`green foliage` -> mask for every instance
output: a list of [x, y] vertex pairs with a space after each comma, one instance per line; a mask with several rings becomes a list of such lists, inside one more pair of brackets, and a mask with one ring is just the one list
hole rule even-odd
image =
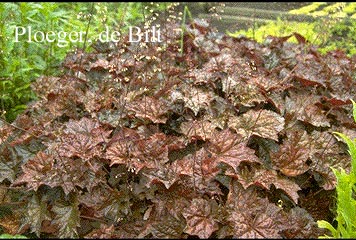
[[[258, 42], [263, 42], [268, 35], [275, 36], [285, 36], [290, 35], [295, 32], [297, 32], [302, 35], [308, 40], [312, 40], [315, 35], [315, 31], [313, 30], [315, 23], [301, 22], [303, 23], [297, 22], [290, 22], [279, 18], [275, 21], [271, 21], [264, 25], [263, 25], [256, 29], [250, 28], [247, 30], [240, 30], [234, 33], [230, 33], [228, 34], [234, 37], [237, 37], [241, 35], [244, 35], [250, 38], [254, 38]], [[297, 43], [296, 39], [292, 38], [289, 41]], [[316, 39], [317, 43], [321, 43], [320, 39]]]
[[[255, 29], [251, 28], [247, 30], [240, 30], [234, 33], [228, 33], [232, 36], [236, 37], [240, 35], [244, 35], [261, 43], [268, 35], [277, 36], [286, 36], [296, 32], [302, 35], [311, 43], [319, 46], [319, 51], [324, 54], [329, 51], [337, 49], [342, 49], [350, 56], [356, 53], [356, 48], [355, 44], [356, 38], [356, 3], [337, 3], [328, 5], [322, 2], [315, 2], [298, 9], [292, 10], [288, 13], [293, 14], [302, 14], [320, 18], [313, 22], [296, 22], [278, 19], [275, 21], [271, 21]], [[291, 38], [289, 41], [296, 42], [296, 40]]]
[[314, 2], [306, 6], [304, 6], [298, 9], [291, 10], [290, 13], [295, 14], [308, 14], [316, 10], [321, 6], [325, 5], [327, 3], [323, 2]]
[[[337, 223], [336, 229], [332, 224], [324, 220], [318, 221], [318, 227], [330, 230], [333, 238], [356, 238], [356, 201], [355, 196], [356, 190], [355, 186], [356, 182], [356, 139], [351, 139], [345, 135], [341, 133], [335, 132], [336, 135], [340, 137], [345, 141], [348, 146], [352, 161], [351, 162], [351, 170], [349, 174], [343, 169], [337, 170], [339, 169], [332, 168], [333, 171], [337, 179], [336, 191], [337, 193], [337, 207], [336, 211], [337, 215], [335, 219]], [[353, 106], [353, 117], [356, 123], [356, 103], [352, 100]], [[325, 236], [322, 236], [322, 238], [329, 238], [330, 236]]]
[[17, 234], [15, 235], [5, 234], [1, 234], [0, 237], [0, 239], [27, 239], [27, 237], [22, 235]]
[[113, 30], [124, 32], [128, 27], [144, 20], [144, 14], [148, 15], [154, 10], [162, 10], [165, 4], [156, 4], [132, 2], [130, 3], [68, 3], [61, 3], [45, 2], [39, 3], [27, 2], [13, 3], [9, 2], [7, 3], [0, 3], [0, 95], [0, 117], [5, 117], [6, 120], [13, 121], [19, 113], [26, 109], [26, 104], [36, 98], [35, 94], [31, 90], [30, 85], [35, 79], [41, 75], [58, 75], [60, 71], [61, 62], [69, 51], [79, 48], [85, 47], [88, 51], [91, 44], [77, 43], [73, 43], [69, 41], [69, 36], [66, 35], [65, 42], [58, 44], [58, 40], [51, 42], [27, 42], [26, 36], [20, 36], [19, 41], [15, 43], [15, 27], [31, 27], [33, 32], [38, 31], [47, 32], [51, 31], [80, 32], [87, 32], [87, 39], [91, 39], [94, 42], [99, 33], [106, 29], [106, 26]]

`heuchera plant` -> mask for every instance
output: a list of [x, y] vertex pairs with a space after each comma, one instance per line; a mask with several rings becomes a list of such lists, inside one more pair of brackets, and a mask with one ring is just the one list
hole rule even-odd
[[[331, 221], [336, 179], [330, 167], [350, 170], [350, 163], [346, 145], [336, 139], [332, 132], [336, 131], [355, 136], [356, 123], [350, 120], [351, 108], [350, 97], [356, 95], [355, 72], [355, 58], [350, 58], [340, 51], [334, 51], [322, 56], [297, 33], [283, 38], [269, 37], [264, 45], [245, 38], [234, 38], [214, 32], [205, 21], [196, 20], [185, 27], [184, 35], [174, 30], [181, 26], [173, 21], [161, 26], [163, 43], [128, 43], [127, 38], [115, 45], [95, 44], [96, 51], [91, 53], [76, 52], [68, 55], [63, 64], [67, 71], [62, 77], [42, 77], [32, 86], [40, 98], [11, 124], [1, 121], [0, 132], [0, 206], [2, 211], [0, 225], [5, 233], [39, 237], [134, 238], [184, 238], [196, 236], [200, 238], [314, 238], [327, 232], [318, 228], [316, 221], [322, 219]], [[290, 43], [285, 40], [295, 36], [299, 44]]]

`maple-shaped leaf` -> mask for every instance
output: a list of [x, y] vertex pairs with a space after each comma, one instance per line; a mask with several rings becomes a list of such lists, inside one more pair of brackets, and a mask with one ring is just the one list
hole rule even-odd
[[200, 121], [198, 120], [193, 120], [195, 121], [187, 122], [183, 122], [180, 127], [180, 131], [186, 136], [190, 139], [200, 139], [205, 141], [206, 140], [211, 138], [216, 126], [209, 121], [205, 120]]
[[246, 143], [239, 134], [233, 133], [230, 129], [226, 129], [222, 131], [217, 133], [210, 141], [209, 150], [216, 158], [216, 162], [223, 162], [229, 165], [236, 170], [236, 169], [242, 161], [251, 162], [256, 162], [260, 163], [260, 161], [256, 155], [255, 156], [255, 151], [246, 146]]
[[139, 220], [134, 220], [124, 223], [120, 224], [115, 230], [115, 238], [120, 239], [130, 239], [137, 238], [142, 239], [146, 237], [150, 232], [150, 228], [151, 224], [149, 221]]
[[356, 92], [356, 88], [353, 79], [353, 70], [354, 72], [353, 64], [350, 58], [340, 51], [334, 50], [336, 51], [331, 51], [327, 53], [324, 57], [325, 63], [331, 71], [331, 76], [327, 86], [331, 89], [330, 94], [334, 102], [338, 102], [344, 104], [354, 97]]
[[345, 112], [345, 107], [341, 109], [339, 108], [333, 108], [329, 110], [330, 115], [334, 116], [336, 119], [337, 123], [338, 123], [342, 126], [344, 126], [348, 128], [352, 128], [352, 129], [356, 128], [356, 123], [353, 119], [352, 114], [350, 110], [346, 110]]
[[10, 135], [12, 131], [12, 129], [8, 127], [9, 128], [1, 128], [1, 123], [2, 123], [0, 120], [0, 144], [1, 144], [0, 146], [4, 146], [2, 145], [5, 144], [6, 140]]
[[272, 184], [278, 189], [280, 189], [286, 193], [297, 205], [299, 196], [297, 192], [302, 189], [296, 183], [286, 178], [277, 175], [277, 171], [264, 169], [260, 167], [252, 167], [254, 166], [248, 168], [244, 167], [240, 168], [238, 174], [227, 172], [226, 171], [226, 175], [234, 177], [239, 181], [245, 189], [253, 185], [259, 186], [264, 188], [270, 190]]
[[230, 187], [227, 202], [227, 207], [229, 215], [227, 218], [228, 223], [233, 229], [233, 238], [280, 238], [279, 232], [281, 227], [276, 221], [278, 213], [282, 210], [275, 205], [271, 203], [265, 198], [258, 197], [257, 192], [252, 188], [245, 189], [235, 180], [233, 180]]
[[[235, 64], [229, 72], [233, 74], [229, 75], [235, 80], [238, 84], [242, 82], [246, 82], [245, 83], [249, 82], [251, 78], [255, 77], [260, 74], [253, 59], [251, 62], [250, 59], [249, 59], [244, 56], [233, 56], [235, 57], [234, 62], [235, 60]], [[248, 51], [244, 53], [246, 53], [249, 54]]]
[[254, 168], [250, 173], [246, 174], [246, 171], [239, 174], [239, 182], [242, 183], [243, 187], [246, 188], [252, 185], [260, 186], [266, 189], [271, 189], [272, 184], [278, 189], [280, 189], [286, 193], [297, 205], [299, 196], [298, 191], [302, 189], [296, 183], [292, 181], [287, 178], [279, 177], [276, 171], [258, 168]]
[[111, 162], [110, 166], [114, 165], [115, 164], [124, 164], [129, 166], [132, 162], [136, 161], [140, 164], [141, 160], [137, 160], [131, 153], [134, 147], [135, 142], [134, 141], [130, 141], [123, 139], [117, 139], [111, 146], [107, 148], [106, 154], [106, 158], [110, 160]]
[[61, 156], [66, 157], [79, 157], [88, 160], [96, 155], [100, 155], [100, 148], [99, 144], [104, 143], [108, 141], [108, 137], [111, 132], [104, 129], [98, 122], [88, 118], [84, 117], [78, 121], [71, 120], [66, 124], [66, 128], [64, 130], [64, 134], [61, 135], [59, 140], [60, 144], [57, 151]]
[[167, 144], [170, 140], [166, 138], [166, 135], [162, 133], [157, 133], [145, 139], [135, 139], [120, 138], [113, 143], [107, 150], [106, 154], [106, 158], [111, 159], [111, 166], [114, 164], [124, 164], [138, 173], [141, 169], [145, 167], [150, 168], [155, 168], [157, 164], [162, 163], [169, 161], [168, 154], [168, 146]]
[[56, 204], [52, 207], [52, 211], [56, 214], [54, 221], [59, 227], [59, 235], [57, 235], [61, 238], [73, 238], [78, 237], [77, 227], [81, 226], [80, 225], [80, 219], [79, 202], [76, 196], [74, 196], [73, 198], [72, 196], [72, 200], [70, 203], [66, 203], [56, 202]]
[[183, 210], [182, 214], [185, 218], [187, 222], [187, 226], [186, 227], [185, 232], [191, 235], [196, 235], [200, 238], [206, 239], [210, 237], [210, 236], [214, 231], [218, 230], [218, 225], [216, 221], [213, 216], [213, 201], [208, 201], [204, 199], [198, 199], [193, 199], [189, 208]]
[[167, 107], [162, 100], [159, 100], [151, 97], [145, 96], [141, 99], [134, 101], [129, 104], [128, 103], [127, 109], [130, 111], [134, 111], [136, 117], [150, 120], [154, 123], [164, 123], [167, 121], [167, 117], [163, 115], [167, 113], [168, 109]]
[[60, 77], [46, 76], [40, 76], [40, 77], [36, 79], [37, 80], [33, 82], [31, 86], [33, 91], [39, 96], [42, 97], [46, 96], [51, 90], [55, 89], [56, 86], [58, 86], [58, 82], [62, 80], [61, 79]]
[[100, 207], [108, 196], [112, 194], [111, 192], [114, 191], [118, 191], [116, 190], [110, 189], [107, 184], [104, 184], [94, 187], [92, 192], [85, 192], [84, 194], [80, 195], [79, 196], [79, 201], [80, 203], [85, 205], [88, 207], [93, 208], [96, 210], [94, 214], [95, 214], [96, 217], [100, 217], [104, 216], [101, 214], [97, 211]]
[[290, 97], [286, 97], [285, 103], [286, 107], [286, 111], [294, 116], [298, 120], [309, 123], [317, 127], [329, 127], [330, 125], [329, 121], [326, 116], [322, 109], [319, 108], [316, 104], [319, 100], [315, 95], [305, 94], [290, 92]]
[[319, 85], [325, 87], [326, 87], [326, 81], [328, 78], [328, 73], [325, 67], [314, 55], [310, 54], [308, 54], [301, 56], [297, 56], [297, 60], [298, 62], [294, 70], [294, 75], [298, 81], [299, 80], [304, 86], [310, 86]]
[[244, 114], [240, 116], [231, 118], [228, 124], [230, 128], [234, 129], [238, 133], [247, 138], [252, 135], [256, 135], [265, 138], [269, 138], [273, 140], [278, 141], [278, 133], [284, 129], [284, 118], [278, 114], [272, 111], [263, 109], [258, 111], [251, 110]]
[[[44, 149], [44, 145], [42, 143], [41, 139], [35, 137], [30, 133], [24, 133], [16, 128], [6, 141], [5, 143], [0, 145], [0, 162], [4, 163], [1, 164], [5, 175], [7, 175], [11, 180], [11, 171], [17, 173], [19, 168], [30, 159], [34, 157], [38, 152]], [[6, 172], [6, 168], [10, 168], [8, 173]]]
[[[151, 200], [154, 204], [154, 214], [153, 219], [160, 219], [168, 214], [172, 216], [177, 219], [182, 219], [182, 210], [188, 208], [192, 199], [198, 197], [198, 194], [191, 189], [190, 187], [180, 183], [181, 184], [174, 184], [170, 189], [166, 189], [163, 185], [158, 185], [156, 189], [155, 197], [151, 198]], [[185, 228], [185, 223], [184, 226]]]
[[[77, 187], [86, 188], [90, 191], [93, 186], [102, 183], [104, 175], [100, 170], [93, 174], [93, 171], [89, 165], [79, 160], [75, 160], [67, 158], [50, 155], [41, 151], [33, 158], [29, 160], [26, 164], [22, 165], [22, 169], [23, 173], [17, 178], [13, 184], [14, 186], [25, 183], [29, 189], [38, 190], [39, 186], [43, 185], [47, 185], [51, 187], [61, 187], [67, 195]], [[95, 177], [91, 177], [92, 173]]]
[[283, 228], [285, 228], [281, 230], [281, 237], [291, 239], [299, 238], [303, 239], [312, 238], [316, 238], [322, 235], [323, 230], [317, 227], [317, 225], [315, 221], [305, 209], [299, 207], [295, 207], [290, 210], [289, 214], [286, 214], [285, 220], [283, 222]]
[[[348, 83], [347, 78], [347, 77], [340, 75], [342, 76], [333, 76], [330, 81], [330, 86], [333, 90], [330, 93], [331, 98], [335, 101], [342, 104], [350, 102], [349, 101], [349, 99], [353, 99], [356, 94], [356, 88], [354, 82], [353, 84], [351, 79], [351, 83]], [[348, 78], [352, 79], [351, 77]]]
[[109, 226], [105, 224], [100, 224], [100, 226], [99, 228], [92, 231], [89, 234], [85, 235], [85, 238], [94, 239], [107, 239], [116, 238], [115, 233], [114, 234], [115, 230], [114, 224]]
[[326, 219], [331, 219], [334, 217], [332, 212], [329, 210], [333, 208], [332, 207], [334, 203], [333, 190], [329, 191], [321, 191], [318, 187], [316, 190], [308, 192], [307, 194], [301, 194], [301, 196], [299, 200], [299, 206], [307, 211], [315, 220]]
[[99, 206], [99, 207], [98, 211], [106, 217], [113, 220], [114, 222], [118, 222], [121, 218], [129, 214], [131, 210], [130, 209], [130, 205], [132, 205], [130, 197], [127, 190], [119, 191], [115, 190], [110, 192], [110, 195], [106, 196], [105, 200]]
[[145, 139], [141, 139], [136, 142], [136, 147], [133, 152], [133, 155], [137, 156], [137, 158], [142, 159], [146, 161], [154, 162], [157, 161], [161, 163], [165, 163], [169, 160], [168, 157], [168, 147], [167, 143], [171, 140], [167, 139], [167, 138], [165, 134], [161, 133], [156, 133]]
[[223, 91], [226, 95], [229, 100], [236, 105], [240, 105], [238, 104], [248, 107], [252, 107], [259, 103], [264, 102], [266, 102], [266, 99], [260, 90], [255, 84], [251, 83], [247, 83], [234, 79], [230, 76], [225, 78], [222, 81], [222, 89]]
[[157, 168], [159, 169], [147, 169], [149, 170], [143, 172], [143, 175], [147, 177], [148, 179], [146, 186], [149, 188], [153, 183], [159, 182], [163, 183], [166, 188], [169, 189], [179, 178], [177, 172], [172, 169], [170, 165], [165, 165], [167, 166], [161, 166]]
[[45, 220], [51, 220], [49, 211], [48, 211], [47, 207], [48, 207], [44, 197], [40, 198], [35, 192], [27, 204], [25, 215], [25, 222], [30, 224], [31, 232], [33, 232], [38, 236], [36, 237], [40, 237], [42, 222]]
[[13, 182], [16, 176], [16, 174], [11, 165], [13, 165], [12, 162], [7, 163], [4, 159], [3, 156], [0, 156], [0, 182], [5, 181], [3, 180], [7, 179], [11, 182]]
[[84, 94], [82, 88], [84, 87], [75, 80], [71, 81], [67, 79], [61, 78], [58, 84], [54, 90], [50, 91], [47, 95], [47, 101], [44, 107], [49, 110], [49, 112], [55, 116], [60, 116], [64, 114], [72, 118], [76, 118], [78, 114], [77, 109], [77, 104], [75, 103], [80, 103], [83, 98]]
[[151, 227], [151, 232], [154, 238], [165, 239], [177, 239], [182, 238], [182, 236], [184, 229], [186, 225], [184, 219], [174, 217], [168, 213], [163, 216], [160, 216], [159, 221], [156, 221]]
[[[258, 238], [280, 238], [279, 233], [279, 229], [275, 226], [274, 221], [272, 217], [265, 213], [260, 213], [255, 217], [238, 212], [234, 212], [228, 219], [230, 223], [234, 226], [233, 238], [255, 239]], [[270, 207], [269, 205], [265, 207]]]
[[291, 88], [292, 85], [285, 82], [290, 78], [290, 75], [291, 71], [290, 71], [286, 68], [279, 67], [272, 70], [270, 73], [257, 76], [255, 78], [251, 79], [263, 92], [268, 94], [264, 96], [268, 98], [268, 95], [272, 94], [275, 92], [281, 92], [287, 89]]
[[19, 184], [26, 183], [29, 188], [34, 190], [36, 192], [40, 185], [45, 184], [45, 182], [52, 173], [53, 166], [54, 160], [53, 156], [47, 154], [43, 152], [39, 152], [34, 158], [29, 160], [26, 164], [22, 165], [22, 169], [23, 173], [17, 178], [13, 184], [15, 185]]
[[204, 68], [200, 69], [191, 69], [187, 75], [185, 75], [183, 76], [189, 78], [193, 79], [194, 83], [194, 85], [199, 86], [214, 86], [214, 82], [215, 76], [214, 72], [212, 72], [208, 71]]
[[[294, 181], [284, 178], [278, 177], [274, 171], [271, 172], [273, 172], [271, 175], [270, 181], [274, 181], [271, 183], [278, 189], [280, 189], [284, 191], [294, 202], [294, 203], [298, 204], [299, 195], [298, 195], [297, 191], [302, 190], [299, 186], [299, 185], [294, 182]], [[261, 178], [264, 178], [263, 174], [262, 176], [261, 174]]]
[[139, 134], [134, 130], [127, 128], [123, 128], [113, 136], [111, 140], [108, 144], [109, 147], [106, 149], [106, 153], [105, 157], [111, 161], [111, 166], [114, 164], [128, 164], [130, 161], [130, 159], [134, 158], [131, 153], [135, 147], [137, 142], [140, 138]]
[[280, 149], [276, 152], [270, 152], [272, 162], [276, 167], [280, 171], [287, 176], [295, 176], [300, 175], [307, 171], [309, 167], [306, 163], [310, 155], [310, 140], [306, 131], [294, 131], [290, 132], [287, 132], [287, 138], [280, 147]]
[[87, 159], [88, 160], [96, 155], [99, 156], [100, 152], [99, 148], [95, 142], [93, 142], [90, 135], [78, 134], [77, 135], [71, 134], [63, 134], [60, 138], [61, 143], [58, 147], [58, 153], [63, 157], [79, 157], [83, 159]]
[[87, 135], [91, 134], [93, 130], [100, 127], [100, 124], [96, 121], [92, 119], [85, 117], [84, 117], [79, 120], [75, 120], [71, 119], [65, 124], [66, 128], [64, 130], [65, 133], [70, 134], [83, 134]]
[[335, 188], [336, 184], [336, 179], [330, 167], [336, 168], [341, 167], [347, 171], [349, 171], [351, 166], [349, 159], [347, 157], [346, 152], [338, 143], [335, 136], [328, 132], [323, 132], [313, 131], [311, 134], [311, 154], [310, 158], [312, 161], [310, 168], [312, 170], [314, 177], [320, 185], [326, 190], [330, 190]]
[[315, 126], [320, 127], [329, 127], [330, 125], [330, 124], [325, 114], [320, 108], [315, 105], [309, 105], [304, 108], [305, 113], [300, 119], [301, 121], [305, 121], [310, 123]]
[[[191, 187], [197, 191], [201, 193], [206, 193], [210, 195], [221, 194], [221, 191], [215, 179], [215, 178], [219, 171], [217, 164], [216, 158], [212, 156], [213, 155], [203, 148], [194, 153], [186, 156], [182, 159], [176, 161], [172, 163], [171, 167], [178, 175], [182, 175], [181, 181], [187, 186]], [[188, 176], [184, 179], [183, 176]]]
[[350, 159], [348, 155], [334, 154], [328, 153], [330, 154], [323, 154], [317, 153], [312, 156], [312, 162], [310, 168], [312, 171], [314, 178], [318, 183], [320, 187], [324, 188], [326, 190], [334, 190], [337, 184], [337, 180], [331, 168], [336, 168], [334, 169], [342, 168], [349, 172], [351, 168], [351, 163]]
[[[232, 55], [229, 53], [222, 53], [215, 57], [213, 57], [204, 65], [204, 69], [206, 73], [208, 69], [209, 72], [218, 72], [216, 71], [225, 72], [230, 72], [232, 67], [236, 64], [236, 62]], [[204, 71], [201, 75], [203, 75]]]
[[102, 108], [103, 100], [104, 100], [102, 96], [101, 97], [98, 93], [91, 91], [86, 91], [86, 92], [83, 99], [83, 103], [85, 107], [86, 110], [90, 113], [98, 111]]
[[[3, 130], [5, 130], [4, 135], [8, 133], [12, 133], [10, 137], [6, 141], [12, 146], [24, 144], [27, 144], [32, 139], [37, 136], [38, 137], [42, 134], [43, 128], [40, 124], [35, 124], [39, 122], [26, 114], [21, 114], [20, 113], [14, 121], [14, 122], [10, 124], [6, 122], [3, 122], [8, 127]], [[22, 129], [22, 130], [16, 137], [13, 135], [17, 135], [17, 131], [15, 129], [16, 127]], [[6, 131], [6, 129], [10, 130], [10, 129], [14, 130], [11, 132]], [[0, 120], [1, 123], [3, 120]], [[1, 128], [1, 124], [0, 125], [0, 130]], [[1, 134], [1, 129], [0, 132]]]
[[90, 66], [90, 70], [95, 69], [107, 69], [111, 66], [109, 66], [109, 61], [105, 60], [107, 59], [99, 58], [100, 59], [96, 60], [96, 62], [91, 63]]
[[103, 185], [98, 185], [94, 188], [92, 192], [88, 192], [83, 195], [79, 196], [80, 203], [84, 204], [94, 210], [94, 216], [100, 218], [104, 216], [105, 218], [109, 219], [114, 222], [118, 222], [122, 218], [129, 214], [131, 210], [130, 211], [131, 200], [129, 194], [129, 189], [125, 186], [119, 185], [120, 191], [115, 188], [111, 188], [105, 184], [101, 184]]
[[327, 52], [327, 53], [324, 57], [325, 62], [332, 72], [334, 74], [338, 74], [347, 72], [353, 69], [352, 65], [349, 64], [352, 64], [353, 60], [348, 57], [344, 51], [340, 50], [334, 50]]
[[170, 94], [169, 99], [173, 102], [182, 101], [184, 102], [184, 106], [192, 110], [193, 111], [196, 116], [200, 110], [209, 108], [210, 104], [211, 101], [214, 100], [215, 96], [210, 92], [197, 87], [192, 87], [184, 85], [181, 85], [183, 86], [173, 88], [170, 92]]
[[173, 162], [172, 167], [177, 173], [181, 175], [194, 176], [194, 175], [203, 177], [208, 179], [212, 179], [216, 175], [218, 171], [217, 165], [216, 158], [206, 150], [202, 148], [194, 153], [187, 155], [183, 159]]
[[337, 139], [334, 135], [327, 131], [322, 132], [316, 131], [314, 131], [310, 134], [311, 138], [311, 155], [316, 154], [314, 153], [325, 154], [336, 154], [340, 153], [342, 154], [346, 152], [340, 147], [341, 146], [337, 143]]

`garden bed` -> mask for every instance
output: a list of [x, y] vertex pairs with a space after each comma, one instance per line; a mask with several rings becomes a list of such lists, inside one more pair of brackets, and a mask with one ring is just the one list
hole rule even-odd
[[[32, 87], [39, 98], [11, 124], [0, 122], [1, 226], [5, 233], [20, 233], [27, 236], [68, 238], [79, 237], [94, 238], [186, 238], [191, 237], [210, 238], [315, 238], [328, 232], [317, 227], [316, 220], [333, 221], [336, 179], [330, 167], [350, 170], [350, 158], [345, 144], [332, 133], [336, 131], [355, 136], [356, 125], [353, 121], [351, 98], [356, 97], [355, 60], [341, 51], [332, 51], [323, 56], [298, 33], [287, 37], [269, 37], [264, 45], [247, 38], [235, 38], [213, 31], [205, 21], [196, 20], [181, 31], [171, 31], [182, 27], [173, 21], [161, 27], [163, 43], [128, 43], [127, 37], [115, 45], [97, 44], [94, 52], [87, 53], [79, 51], [69, 54], [64, 61], [65, 73], [59, 77], [41, 76]], [[291, 37], [295, 37], [299, 43], [286, 42]]]

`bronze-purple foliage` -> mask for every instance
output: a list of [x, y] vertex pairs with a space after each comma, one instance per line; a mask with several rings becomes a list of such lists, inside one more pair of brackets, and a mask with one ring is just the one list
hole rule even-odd
[[[134, 43], [125, 45], [121, 42], [110, 52], [79, 53], [68, 55], [64, 65], [66, 73], [59, 77], [40, 77], [33, 86], [39, 98], [11, 124], [0, 124], [0, 185], [18, 206], [9, 208], [12, 218], [2, 218], [0, 224], [5, 231], [15, 230], [24, 234], [32, 232], [39, 237], [59, 237], [118, 238], [122, 237], [185, 238], [192, 236], [226, 238], [315, 238], [321, 233], [316, 224], [320, 216], [330, 216], [333, 194], [336, 182], [329, 167], [342, 167], [349, 170], [350, 161], [345, 146], [334, 137], [333, 131], [355, 133], [356, 126], [351, 117], [351, 103], [348, 98], [356, 95], [355, 61], [339, 50], [322, 55], [299, 34], [294, 34], [299, 43], [295, 44], [287, 41], [292, 36], [281, 38], [269, 37], [264, 45], [245, 38], [234, 38], [214, 32], [210, 27], [195, 22], [187, 26], [183, 38], [168, 31], [179, 26], [168, 24], [162, 31], [164, 42], [160, 44], [148, 44], [147, 48]], [[1, 198], [0, 206], [7, 206], [10, 198]], [[323, 207], [317, 206], [318, 196], [322, 196]], [[183, 39], [183, 55], [178, 49]]]

